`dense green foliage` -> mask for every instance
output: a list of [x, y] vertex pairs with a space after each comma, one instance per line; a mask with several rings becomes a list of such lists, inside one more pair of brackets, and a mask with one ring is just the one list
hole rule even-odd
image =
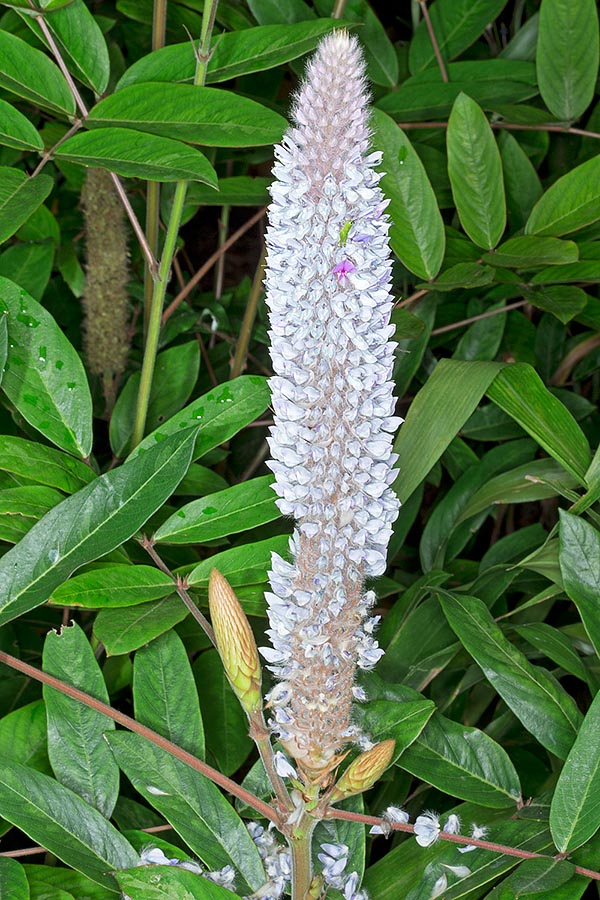
[[[379, 815], [390, 805], [459, 813], [466, 834], [472, 822], [489, 827], [488, 840], [545, 855], [525, 862], [496, 850], [478, 849], [463, 855], [448, 841], [423, 850], [411, 836], [366, 839], [363, 824], [322, 822], [320, 839], [345, 842], [373, 900], [429, 900], [441, 874], [447, 872], [446, 900], [598, 897], [596, 884], [570, 863], [600, 871], [600, 473], [600, 128], [598, 8], [592, 0], [433, 0], [429, 30], [421, 2], [374, 3], [346, 0], [341, 20], [362, 39], [373, 86], [373, 145], [382, 152], [395, 258], [396, 391], [405, 420], [396, 439], [402, 507], [391, 544], [388, 573], [374, 582], [383, 618], [378, 637], [387, 654], [363, 682], [369, 698], [356, 717], [375, 740], [396, 739], [396, 761], [377, 787], [347, 808]], [[271, 552], [285, 554], [292, 523], [279, 516], [266, 467], [269, 356], [259, 237], [222, 254], [215, 273], [184, 289], [217, 245], [268, 201], [272, 147], [285, 131], [289, 100], [307, 55], [334, 26], [332, 0], [220, 0], [207, 67], [185, 32], [200, 37], [202, 4], [192, 0], [168, 4], [164, 36], [159, 1], [6, 0], [0, 22], [0, 395], [0, 649], [126, 713], [260, 796], [269, 796], [246, 724], [215, 652], [176, 592], [171, 573], [187, 579], [190, 596], [205, 611], [212, 566], [228, 577], [258, 635], [266, 628], [264, 597]], [[261, 859], [241, 820], [252, 811], [232, 804], [208, 778], [143, 737], [119, 729], [102, 713], [3, 664], [0, 683], [0, 828], [6, 853], [38, 843], [52, 855], [31, 865], [0, 855], [0, 900], [108, 900], [124, 891], [133, 899], [234, 896], [185, 870], [171, 869], [161, 885], [152, 867], [135, 868], [147, 828], [170, 823], [166, 855], [197, 856], [209, 868], [236, 867], [238, 896], [258, 890], [266, 879]], [[86, 256], [86, 227], [80, 201], [88, 166], [116, 173], [149, 239], [145, 255], [131, 228], [128, 251], [110, 220], [94, 257]], [[128, 363], [107, 359], [105, 372], [91, 369], [84, 349], [123, 315], [98, 317], [86, 297], [86, 273], [108, 285], [107, 298], [129, 294]], [[114, 252], [128, 284], [111, 284]], [[155, 536], [154, 556], [147, 554], [141, 534]], [[234, 258], [224, 286], [221, 264]]]

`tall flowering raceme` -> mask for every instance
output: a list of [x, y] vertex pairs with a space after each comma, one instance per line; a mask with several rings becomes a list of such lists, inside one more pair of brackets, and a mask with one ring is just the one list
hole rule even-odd
[[268, 697], [274, 731], [309, 781], [318, 781], [337, 764], [346, 742], [356, 736], [351, 723], [351, 703], [361, 693], [354, 685], [357, 666], [370, 669], [383, 654], [373, 636], [378, 618], [369, 616], [375, 593], [365, 590], [365, 578], [385, 572], [387, 547], [400, 505], [390, 486], [395, 477], [392, 439], [400, 419], [395, 417], [392, 380], [391, 267], [385, 199], [375, 170], [382, 154], [369, 152], [369, 115], [364, 63], [357, 39], [340, 29], [324, 39], [307, 67], [307, 77], [296, 99], [294, 124], [277, 148], [267, 238], [266, 286], [274, 377], [270, 380], [275, 417], [270, 444], [279, 510], [295, 519], [291, 564], [274, 555], [270, 577], [272, 592], [267, 596], [271, 646], [261, 650], [279, 681]]

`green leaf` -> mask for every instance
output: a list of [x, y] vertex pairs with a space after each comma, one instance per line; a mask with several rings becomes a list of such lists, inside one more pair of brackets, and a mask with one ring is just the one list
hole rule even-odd
[[[80, 796], [109, 820], [119, 793], [119, 770], [104, 740], [104, 732], [115, 730], [115, 723], [104, 715], [44, 684], [43, 692], [48, 718], [48, 754], [55, 774], [60, 783]], [[105, 703], [109, 703], [108, 692], [100, 669], [89, 641], [79, 626], [74, 623], [69, 627], [63, 627], [61, 632], [50, 631], [44, 643], [43, 670]]]
[[5, 759], [9, 759], [13, 762], [28, 766], [49, 775], [52, 774], [47, 752], [47, 738], [46, 709], [42, 700], [37, 700], [11, 712], [0, 720], [0, 755]]
[[588, 295], [580, 288], [569, 285], [546, 286], [537, 290], [527, 291], [525, 295], [531, 304], [552, 314], [565, 324], [585, 309], [588, 303]]
[[116, 126], [147, 132], [192, 143], [221, 147], [244, 147], [271, 144], [281, 139], [287, 125], [284, 118], [272, 110], [254, 101], [228, 91], [185, 84], [156, 83], [133, 84], [101, 101], [92, 108], [86, 122], [89, 128]]
[[110, 890], [96, 884], [85, 876], [78, 872], [57, 866], [27, 865], [26, 870], [28, 882], [33, 893], [33, 900], [60, 900], [60, 896], [57, 892], [61, 889], [68, 892], [76, 900], [115, 900], [114, 889]]
[[106, 738], [120, 766], [140, 794], [165, 817], [194, 853], [212, 870], [228, 865], [233, 865], [252, 890], [256, 890], [267, 881], [258, 851], [241, 819], [213, 782], [184, 763], [137, 735], [123, 732], [114, 732]]
[[[506, 4], [507, 0], [437, 0], [430, 7], [431, 22], [438, 41], [440, 52], [445, 60], [453, 59], [464, 51], [481, 35], [487, 26], [497, 18]], [[425, 21], [422, 19], [411, 42], [409, 52], [409, 66], [412, 73], [437, 65], [436, 59]]]
[[500, 888], [500, 897], [520, 897], [534, 895], [548, 891], [554, 891], [562, 885], [570, 881], [575, 873], [575, 868], [574, 864], [565, 860], [543, 858], [541, 859], [529, 859], [522, 862], [518, 867], [502, 884]]
[[587, 633], [596, 653], [600, 656], [600, 550], [600, 535], [594, 527], [579, 517], [560, 511], [560, 548], [559, 555], [560, 569], [565, 589], [569, 597], [575, 604]]
[[0, 256], [0, 276], [7, 278], [16, 283], [36, 299], [41, 300], [50, 279], [55, 253], [55, 246], [50, 242], [37, 244], [14, 244], [6, 249]]
[[522, 503], [535, 501], [552, 497], [577, 485], [577, 480], [565, 473], [564, 468], [553, 460], [545, 458], [531, 461], [491, 478], [472, 495], [458, 517], [457, 522], [462, 522], [498, 504]]
[[177, 898], [184, 900], [236, 900], [239, 896], [203, 877], [199, 877], [196, 873], [184, 870], [177, 867], [151, 865], [115, 873], [116, 880], [123, 891], [131, 900], [173, 900]]
[[126, 839], [96, 810], [71, 791], [49, 777], [24, 766], [10, 764], [5, 761], [0, 772], [0, 799], [3, 817], [68, 865], [81, 872], [97, 883], [114, 891], [115, 883], [110, 871], [138, 865], [139, 857]]
[[[54, 184], [53, 180], [49, 175], [41, 174], [34, 177], [30, 177], [20, 170], [6, 167], [0, 167], [0, 244], [15, 233], [27, 220], [44, 201], [52, 189]], [[5, 34], [0, 30], [0, 35]]]
[[[110, 73], [110, 63], [108, 49], [101, 29], [91, 12], [82, 0], [73, 0], [61, 9], [53, 9], [52, 14], [47, 16], [46, 22], [70, 73], [98, 95], [103, 94], [107, 87]], [[22, 16], [27, 24], [41, 41], [48, 46], [45, 36], [37, 21], [28, 14]]]
[[108, 656], [116, 656], [133, 652], [166, 632], [184, 619], [189, 612], [178, 596], [168, 596], [163, 599], [147, 602], [129, 608], [104, 608], [97, 616], [94, 623], [94, 634], [104, 646]]
[[538, 79], [541, 96], [549, 110], [559, 119], [569, 122], [579, 118], [592, 102], [598, 74], [599, 56], [599, 33], [597, 5], [594, 0], [578, 0], [577, 4], [564, 0], [544, 0], [540, 8], [539, 26], [536, 57]]
[[12, 435], [0, 435], [0, 470], [14, 474], [20, 478], [56, 488], [67, 493], [72, 493], [94, 480], [96, 476], [93, 470], [81, 461], [53, 448]]
[[109, 607], [114, 608], [132, 606], [172, 594], [174, 587], [173, 580], [155, 567], [143, 565], [116, 565], [96, 568], [70, 579], [56, 589], [49, 599], [52, 604], [89, 609]]
[[285, 4], [281, 4], [278, 0], [248, 0], [248, 6], [254, 17], [261, 25], [285, 22], [291, 23], [311, 19], [315, 17], [315, 11], [302, 0], [289, 0]]
[[483, 254], [483, 261], [494, 266], [521, 268], [531, 268], [543, 265], [564, 264], [577, 261], [579, 257], [578, 246], [572, 241], [565, 241], [550, 237], [523, 236], [510, 239], [503, 243], [494, 251]]
[[509, 642], [483, 602], [476, 597], [439, 593], [439, 599], [450, 625], [491, 684], [528, 731], [549, 751], [562, 759], [566, 758], [572, 745], [582, 717], [572, 698], [546, 670], [532, 665], [520, 651]]
[[75, 102], [66, 81], [57, 66], [42, 52], [34, 48], [23, 40], [5, 30], [0, 30], [0, 86], [37, 106], [59, 113], [70, 115], [75, 114]]
[[560, 236], [577, 230], [600, 219], [600, 155], [597, 155], [571, 170], [555, 181], [536, 203], [525, 226], [526, 234], [549, 235]]
[[555, 844], [560, 853], [569, 853], [589, 840], [600, 827], [600, 743], [598, 739], [600, 728], [600, 694], [596, 694], [580, 728], [577, 737], [560, 774], [552, 800], [550, 812], [550, 827]]
[[420, 779], [446, 793], [487, 807], [502, 808], [515, 805], [521, 798], [521, 789], [518, 775], [505, 750], [484, 732], [450, 720], [436, 712], [413, 745], [404, 752], [398, 761], [398, 765]]
[[573, 647], [572, 641], [562, 632], [544, 622], [535, 622], [522, 625], [514, 626], [515, 632], [533, 647], [566, 671], [585, 682], [588, 681], [588, 672], [579, 655]]
[[105, 474], [51, 510], [31, 530], [20, 543], [0, 559], [0, 625], [46, 601], [51, 594], [75, 569], [113, 550], [134, 534], [168, 497], [187, 469], [196, 433], [196, 429], [190, 429], [164, 441], [160, 445], [121, 467]]
[[162, 735], [178, 746], [201, 759], [205, 759], [204, 734], [197, 691], [187, 653], [179, 636], [173, 631], [169, 631], [139, 650], [135, 657], [133, 675], [133, 695], [136, 720]]
[[223, 551], [204, 560], [193, 569], [187, 576], [188, 585], [192, 587], [207, 587], [211, 570], [215, 568], [224, 575], [232, 586], [259, 583], [267, 581], [267, 572], [271, 565], [271, 555], [275, 553], [287, 559], [289, 552], [289, 536], [281, 535], [262, 541], [245, 544]]
[[437, 291], [452, 292], [460, 288], [471, 289], [485, 286], [494, 282], [495, 270], [489, 266], [482, 265], [475, 262], [463, 262], [452, 266], [440, 274], [431, 285], [427, 285], [427, 288]]
[[591, 453], [586, 437], [569, 411], [544, 385], [536, 371], [529, 364], [515, 363], [504, 368], [497, 376], [487, 390], [488, 397], [511, 417], [539, 443], [541, 447], [581, 483], [585, 483], [585, 474], [591, 459]]
[[394, 761], [398, 763], [398, 758], [420, 735], [435, 711], [435, 703], [427, 699], [397, 701], [388, 699], [376, 700], [370, 699], [368, 704], [356, 708], [353, 718], [364, 733], [368, 734], [374, 743], [392, 738], [395, 742]]
[[377, 106], [399, 121], [409, 122], [446, 117], [450, 112], [453, 104], [461, 93], [465, 93], [483, 108], [494, 110], [500, 106], [518, 103], [536, 95], [538, 91], [535, 79], [535, 66], [531, 63], [494, 59], [482, 61], [470, 60], [447, 64], [449, 81], [444, 83], [438, 68], [431, 68], [409, 78], [403, 82], [400, 90], [389, 92], [377, 101]]
[[43, 142], [37, 130], [26, 117], [9, 103], [4, 100], [0, 99], [0, 144], [20, 150], [29, 151], [44, 151]]
[[248, 725], [246, 716], [226, 677], [219, 655], [214, 649], [201, 654], [193, 666], [203, 719], [206, 724], [206, 742], [209, 758], [225, 775], [231, 775], [239, 769], [252, 751], [254, 745], [248, 736]]
[[189, 185], [186, 202], [193, 206], [202, 205], [208, 205], [213, 206], [217, 202], [224, 205], [245, 206], [264, 206], [270, 201], [268, 189], [273, 179], [268, 177], [233, 176], [229, 177], [219, 178], [218, 187], [219, 192], [216, 196], [212, 189], [198, 183], [193, 183]]
[[201, 181], [217, 190], [217, 176], [207, 158], [199, 151], [179, 141], [127, 128], [106, 128], [89, 132], [80, 132], [64, 142], [53, 156], [83, 165], [103, 168], [123, 176], [140, 178], [160, 182], [183, 180]]
[[392, 248], [403, 264], [420, 278], [431, 279], [437, 275], [442, 263], [445, 247], [444, 226], [434, 193], [422, 163], [406, 135], [393, 120], [379, 110], [373, 110], [373, 121], [375, 130], [374, 146], [383, 152], [382, 168], [385, 174], [380, 183], [385, 194], [392, 201], [388, 210], [392, 223], [390, 237]]
[[[197, 340], [171, 347], [158, 354], [154, 370], [146, 422], [146, 430], [151, 431], [177, 412], [186, 402], [194, 389], [198, 376], [200, 364], [200, 353]], [[111, 446], [116, 456], [123, 456], [129, 444], [134, 426], [136, 404], [140, 382], [140, 373], [136, 372], [130, 377], [119, 395], [111, 416], [109, 431]]]
[[31, 528], [40, 519], [51, 509], [64, 499], [64, 495], [54, 489], [35, 485], [26, 485], [20, 487], [10, 488], [0, 491], [0, 539], [13, 543], [18, 542]]
[[279, 518], [280, 514], [275, 503], [276, 497], [273, 487], [274, 480], [272, 476], [263, 476], [234, 486], [192, 502], [182, 507], [157, 529], [153, 537], [157, 543], [201, 543], [230, 535], [261, 525]]
[[498, 141], [502, 162], [509, 221], [512, 231], [522, 228], [527, 220], [534, 205], [543, 193], [543, 189], [537, 172], [522, 146], [509, 131], [501, 131], [498, 137]]
[[429, 378], [413, 400], [395, 443], [394, 450], [399, 456], [398, 465], [400, 473], [393, 486], [402, 502], [406, 501], [434, 465], [478, 405], [479, 401], [501, 368], [503, 364], [483, 362], [465, 362], [444, 359], [440, 361]]
[[220, 385], [195, 400], [145, 438], [131, 454], [130, 459], [135, 458], [139, 453], [163, 440], [169, 435], [178, 434], [184, 426], [200, 425], [200, 432], [197, 440], [193, 458], [197, 459], [227, 441], [264, 412], [270, 403], [270, 393], [266, 377], [253, 375], [244, 375]]
[[30, 900], [30, 893], [26, 875], [23, 866], [15, 859], [8, 857], [0, 858], [0, 900]]
[[500, 240], [506, 224], [506, 208], [501, 158], [492, 130], [485, 115], [477, 103], [465, 94], [460, 94], [454, 103], [447, 130], [448, 170], [453, 194], [462, 227], [475, 244], [485, 249], [492, 249]]
[[[340, 22], [325, 17], [325, 19], [296, 22], [291, 24], [263, 25], [238, 31], [224, 33], [213, 39], [206, 77], [207, 84], [225, 81], [244, 75], [273, 68], [297, 58], [314, 49], [323, 35], [340, 26]], [[182, 43], [170, 45], [141, 58], [126, 71], [117, 84], [116, 91], [132, 84], [142, 82], [192, 82], [195, 74], [196, 60], [192, 44], [189, 40]]]
[[0, 278], [0, 309], [8, 313], [9, 352], [1, 388], [27, 421], [47, 438], [62, 449], [82, 457], [90, 456], [92, 441], [92, 401], [84, 368], [79, 356], [54, 319], [37, 301], [17, 285], [5, 278]]

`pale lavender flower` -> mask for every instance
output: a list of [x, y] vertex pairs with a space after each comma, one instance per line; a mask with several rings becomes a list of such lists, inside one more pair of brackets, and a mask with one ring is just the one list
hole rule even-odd
[[414, 832], [415, 838], [418, 844], [423, 847], [428, 847], [437, 841], [440, 833], [440, 824], [438, 815], [433, 812], [426, 812], [416, 818], [414, 826]]
[[450, 834], [460, 834], [460, 818], [455, 814], [450, 814], [448, 817], [443, 829], [444, 832]]
[[408, 813], [399, 807], [389, 806], [383, 814], [381, 824], [372, 826], [369, 833], [375, 835], [384, 835], [389, 836], [393, 829], [393, 824], [408, 824], [410, 818]]
[[401, 420], [395, 417], [391, 378], [393, 358], [390, 282], [389, 222], [377, 171], [382, 155], [369, 152], [368, 100], [364, 63], [357, 40], [341, 29], [324, 38], [307, 68], [307, 76], [296, 100], [294, 124], [277, 148], [267, 238], [266, 288], [270, 319], [271, 354], [275, 375], [270, 381], [275, 418], [269, 441], [279, 509], [297, 521], [291, 541], [292, 565], [274, 555], [270, 576], [272, 592], [267, 595], [271, 646], [262, 651], [280, 682], [268, 699], [273, 711], [272, 728], [308, 777], [316, 780], [335, 765], [347, 739], [353, 735], [350, 724], [353, 683], [357, 666], [370, 669], [383, 654], [371, 634], [378, 620], [368, 618], [376, 595], [363, 589], [365, 578], [385, 572], [386, 551], [399, 504], [390, 486], [395, 479], [392, 436]]
[[[485, 826], [479, 826], [473, 823], [471, 828], [471, 832], [470, 836], [475, 839], [479, 840], [485, 838], [488, 832], [488, 828]], [[458, 848], [460, 853], [465, 853], [470, 852], [478, 848], [474, 845], [466, 845]]]
[[444, 872], [437, 880], [434, 885], [429, 900], [434, 900], [442, 895], [447, 889], [448, 883], [447, 875]]

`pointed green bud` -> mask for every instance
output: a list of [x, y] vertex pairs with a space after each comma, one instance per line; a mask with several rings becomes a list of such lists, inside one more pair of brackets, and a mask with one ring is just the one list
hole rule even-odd
[[391, 763], [395, 749], [395, 741], [391, 739], [377, 744], [369, 750], [359, 755], [348, 767], [342, 775], [334, 788], [330, 798], [330, 802], [336, 802], [369, 789], [374, 785]]
[[233, 590], [226, 579], [214, 568], [210, 575], [208, 592], [210, 613], [217, 646], [228, 679], [246, 713], [250, 716], [262, 709], [261, 678], [261, 671], [257, 647], [249, 622]]

